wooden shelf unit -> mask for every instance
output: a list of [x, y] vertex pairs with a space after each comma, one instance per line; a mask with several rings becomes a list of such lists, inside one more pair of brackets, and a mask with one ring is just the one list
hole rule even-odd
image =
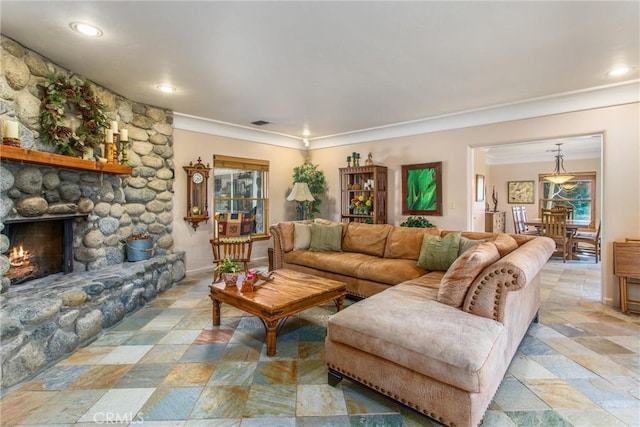
[[124, 166], [117, 164], [104, 164], [96, 161], [83, 159], [40, 151], [0, 144], [0, 159], [41, 165], [54, 166], [71, 169], [110, 173], [113, 174], [131, 174], [132, 168], [128, 166]]
[[[342, 222], [371, 222], [374, 224], [383, 224], [387, 223], [387, 166], [366, 166], [339, 168], [339, 177], [341, 196], [341, 218]], [[362, 195], [367, 199], [371, 197], [373, 201], [373, 210], [368, 214], [364, 214], [354, 213], [350, 206], [352, 199]], [[373, 180], [373, 188], [365, 190], [363, 184], [369, 180]], [[354, 184], [361, 185], [359, 190], [353, 189]]]

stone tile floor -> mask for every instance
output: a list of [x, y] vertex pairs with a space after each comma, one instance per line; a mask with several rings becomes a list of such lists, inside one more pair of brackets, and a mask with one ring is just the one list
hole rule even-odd
[[[307, 311], [289, 319], [279, 337], [276, 357], [266, 358], [263, 326], [259, 320], [223, 304], [221, 327], [213, 328], [211, 321], [211, 303], [207, 296], [210, 274], [200, 274], [189, 277], [142, 309], [105, 333], [100, 338], [29, 380], [2, 392], [0, 423], [4, 426], [22, 425], [79, 426], [104, 424], [123, 426], [298, 426], [302, 427], [337, 426], [437, 426], [435, 422], [389, 399], [345, 379], [335, 388], [327, 385], [323, 348], [326, 320], [335, 310], [333, 303]], [[592, 263], [550, 261], [542, 271], [542, 307], [539, 323], [530, 328], [483, 421], [484, 426], [640, 426], [640, 316], [623, 314], [600, 303], [600, 267]]]

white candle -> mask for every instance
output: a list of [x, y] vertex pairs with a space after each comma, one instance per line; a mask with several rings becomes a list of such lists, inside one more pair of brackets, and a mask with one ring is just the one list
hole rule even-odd
[[111, 129], [106, 129], [105, 132], [105, 142], [108, 143], [113, 143], [113, 130]]
[[120, 134], [121, 138], [120, 137], [121, 141], [128, 141], [128, 129], [122, 129]]
[[118, 132], [118, 122], [116, 121], [111, 121], [111, 129], [114, 134], [117, 134]]
[[4, 122], [4, 137], [11, 138], [18, 138], [19, 136], [19, 129], [18, 122], [16, 121], [10, 121], [8, 120]]

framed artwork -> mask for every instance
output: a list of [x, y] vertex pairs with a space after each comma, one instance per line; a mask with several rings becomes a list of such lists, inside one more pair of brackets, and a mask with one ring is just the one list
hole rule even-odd
[[427, 163], [410, 165], [402, 165], [402, 213], [405, 215], [425, 215], [442, 216], [442, 162]]
[[481, 202], [485, 200], [485, 176], [480, 174], [476, 174], [476, 180], [475, 184], [476, 196], [475, 200], [478, 202]]
[[534, 181], [508, 181], [508, 204], [534, 204]]

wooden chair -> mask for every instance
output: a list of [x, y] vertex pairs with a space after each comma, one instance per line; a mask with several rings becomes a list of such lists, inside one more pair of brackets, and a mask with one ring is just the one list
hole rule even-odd
[[514, 229], [516, 234], [538, 235], [540, 231], [536, 230], [530, 229], [524, 224], [527, 220], [526, 213], [526, 208], [523, 206], [512, 206], [512, 212], [514, 224]]
[[567, 257], [570, 257], [573, 244], [572, 235], [567, 232], [566, 224], [567, 220], [566, 211], [563, 209], [542, 209], [542, 234], [554, 240], [556, 244], [556, 253], [562, 254], [563, 262], [566, 262]]
[[567, 219], [574, 219], [574, 212], [575, 210], [573, 205], [562, 203], [557, 203], [552, 206], [552, 209], [560, 210], [564, 210], [567, 216]]
[[[250, 234], [249, 236], [231, 237], [217, 237], [210, 240], [212, 246], [213, 256], [213, 262], [217, 267], [225, 258], [229, 258], [243, 265], [245, 274], [248, 272], [248, 266], [251, 260], [252, 246], [253, 242]], [[213, 282], [215, 283], [219, 279], [220, 275], [216, 267], [214, 271]]]
[[[595, 263], [599, 263], [601, 248], [601, 241], [600, 232], [601, 224], [599, 224], [595, 232], [583, 231], [578, 231], [572, 238], [575, 246], [575, 251], [579, 253], [583, 253], [595, 256]], [[582, 245], [587, 245], [586, 247]]]

